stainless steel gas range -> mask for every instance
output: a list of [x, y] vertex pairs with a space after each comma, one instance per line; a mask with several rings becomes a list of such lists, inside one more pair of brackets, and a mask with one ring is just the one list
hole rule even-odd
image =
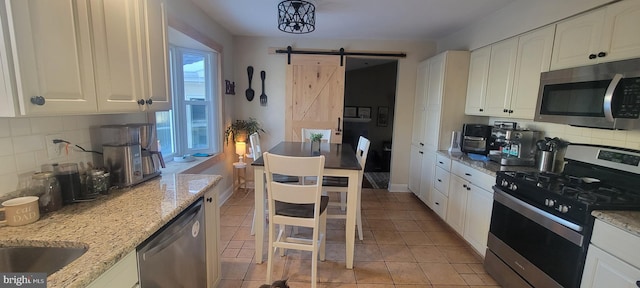
[[486, 255], [484, 264], [486, 271], [505, 287], [579, 287], [594, 220], [590, 213], [594, 210], [640, 210], [640, 151], [611, 147], [580, 144], [573, 144], [568, 146], [565, 157], [566, 164], [562, 174], [542, 172], [521, 172], [501, 171], [497, 172], [492, 215]]

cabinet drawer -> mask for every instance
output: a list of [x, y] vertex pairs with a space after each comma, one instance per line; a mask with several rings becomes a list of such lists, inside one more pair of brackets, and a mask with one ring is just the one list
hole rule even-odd
[[450, 172], [462, 178], [483, 189], [489, 191], [493, 191], [492, 187], [495, 183], [495, 177], [482, 172], [476, 169], [453, 160], [451, 167], [452, 167]]
[[436, 155], [436, 166], [440, 167], [445, 170], [447, 171], [451, 171], [451, 159], [446, 156], [445, 156], [438, 153]]
[[448, 195], [448, 189], [449, 185], [450, 173], [439, 166], [436, 167], [434, 182], [434, 187], [445, 195], [449, 196]]
[[442, 219], [446, 219], [447, 208], [447, 204], [448, 200], [447, 196], [446, 196], [437, 190], [435, 188], [433, 191], [432, 189], [431, 205], [430, 205], [434, 212], [439, 215]]
[[597, 219], [596, 219], [591, 243], [634, 266], [640, 268], [640, 250], [637, 248], [640, 247], [640, 237], [634, 235], [621, 229]]

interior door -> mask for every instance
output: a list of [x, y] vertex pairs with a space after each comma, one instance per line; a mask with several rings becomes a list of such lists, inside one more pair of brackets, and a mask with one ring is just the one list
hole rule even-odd
[[301, 128], [331, 129], [333, 134], [331, 138], [331, 143], [341, 143], [342, 139], [345, 67], [340, 65], [340, 56], [326, 55], [307, 55], [293, 54], [291, 58], [291, 64], [287, 66], [285, 130], [285, 141], [302, 141]]

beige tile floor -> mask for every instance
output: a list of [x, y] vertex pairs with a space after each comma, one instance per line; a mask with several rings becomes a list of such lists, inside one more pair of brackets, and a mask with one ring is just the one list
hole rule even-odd
[[[484, 270], [481, 257], [433, 212], [411, 193], [391, 193], [385, 190], [362, 188], [363, 241], [356, 239], [354, 269], [345, 269], [344, 220], [328, 220], [327, 227], [326, 261], [318, 263], [319, 288], [357, 288], [424, 287], [440, 288], [451, 287], [500, 287]], [[219, 288], [257, 288], [266, 281], [266, 251], [263, 264], [254, 264], [254, 236], [250, 236], [254, 196], [252, 189], [237, 191], [221, 208], [221, 229], [222, 279]], [[276, 256], [272, 280], [288, 278], [291, 288], [310, 287], [311, 253], [290, 250], [285, 257]], [[306, 233], [301, 229], [298, 233]]]

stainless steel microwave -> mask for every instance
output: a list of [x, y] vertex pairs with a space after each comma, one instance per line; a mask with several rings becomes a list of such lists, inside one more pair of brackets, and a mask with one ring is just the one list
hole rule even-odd
[[558, 123], [586, 127], [627, 130], [632, 129], [640, 129], [640, 58], [559, 70], [541, 73], [540, 87], [534, 121]]

